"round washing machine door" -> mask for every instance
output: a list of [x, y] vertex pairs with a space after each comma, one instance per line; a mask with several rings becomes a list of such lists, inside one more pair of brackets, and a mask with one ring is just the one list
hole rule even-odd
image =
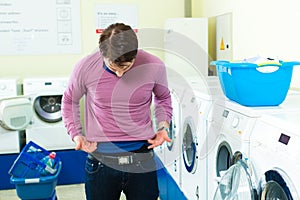
[[61, 105], [62, 95], [51, 95], [47, 96], [40, 96], [35, 99], [34, 104], [34, 109], [37, 115], [41, 120], [49, 123], [53, 123], [58, 122], [62, 120], [61, 111]]
[[216, 156], [216, 176], [219, 177], [221, 176], [221, 172], [228, 170], [228, 169], [231, 165], [232, 150], [231, 149], [230, 145], [225, 141], [224, 141], [219, 144]]
[[171, 140], [171, 142], [167, 142], [167, 146], [168, 150], [172, 151], [170, 150], [172, 150], [175, 139], [176, 135], [175, 137], [176, 126], [174, 118], [172, 118], [172, 120], [170, 122], [170, 126], [168, 136]]
[[265, 172], [258, 185], [258, 191], [261, 200], [271, 200], [275, 199], [286, 200], [290, 200], [299, 199], [296, 188], [292, 182], [289, 177], [285, 172], [278, 168], [275, 168], [266, 172]]
[[289, 200], [289, 199], [284, 190], [281, 186], [281, 185], [274, 181], [268, 181], [270, 182], [266, 183], [265, 187], [262, 192], [260, 200], [271, 200], [276, 199], [285, 200]]
[[184, 123], [183, 129], [183, 133], [182, 150], [184, 163], [186, 168], [188, 172], [193, 173], [194, 173], [197, 167], [197, 158], [198, 160], [197, 154], [197, 150], [196, 146], [197, 146], [196, 132], [193, 121], [192, 121], [191, 117], [187, 117]]
[[254, 184], [252, 183], [250, 174], [247, 165], [242, 160], [238, 160], [236, 164], [232, 165], [224, 174], [221, 178], [220, 183], [219, 181], [218, 187], [214, 195], [214, 200], [223, 200], [227, 199], [234, 200], [244, 199], [251, 200], [256, 200], [257, 198], [257, 193], [255, 189]]
[[180, 106], [179, 99], [175, 92], [172, 89], [171, 91], [172, 105], [173, 109], [172, 118], [170, 122], [170, 125], [168, 137], [171, 139], [171, 142], [167, 142], [167, 147], [169, 151], [172, 151], [176, 138], [179, 139], [178, 128], [178, 126], [177, 126], [180, 122]]

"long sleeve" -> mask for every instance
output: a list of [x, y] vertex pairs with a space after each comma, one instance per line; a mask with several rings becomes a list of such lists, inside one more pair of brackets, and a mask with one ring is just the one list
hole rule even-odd
[[153, 91], [155, 96], [154, 97], [155, 114], [157, 122], [168, 121], [166, 122], [170, 123], [172, 116], [172, 105], [170, 92], [168, 86], [166, 71], [166, 69], [164, 65], [161, 67], [157, 76], [158, 78]]
[[80, 101], [86, 91], [83, 82], [83, 78], [84, 74], [82, 70], [82, 68], [85, 64], [85, 60], [83, 59], [76, 65], [74, 69], [72, 74], [71, 74], [68, 86], [64, 93], [62, 100], [62, 117], [68, 132], [68, 133], [73, 140], [74, 136], [82, 134], [82, 127], [80, 119]]

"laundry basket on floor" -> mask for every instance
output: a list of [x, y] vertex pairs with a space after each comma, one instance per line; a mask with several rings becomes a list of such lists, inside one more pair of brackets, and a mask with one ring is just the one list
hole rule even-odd
[[55, 188], [57, 184], [58, 177], [60, 173], [62, 167], [62, 163], [58, 157], [55, 157], [55, 163], [56, 161], [55, 170], [52, 174], [43, 174], [46, 167], [44, 163], [40, 161], [50, 153], [44, 149], [33, 142], [29, 142], [23, 149], [20, 154], [15, 161], [9, 171], [10, 176], [11, 174], [10, 182], [16, 186], [16, 191], [18, 196], [23, 200], [45, 199], [50, 200], [56, 200]]

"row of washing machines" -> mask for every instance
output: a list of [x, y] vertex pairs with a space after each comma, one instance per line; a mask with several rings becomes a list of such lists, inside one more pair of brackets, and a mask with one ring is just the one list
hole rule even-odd
[[[65, 184], [82, 183], [84, 180], [84, 165], [86, 154], [82, 151], [78, 151], [74, 150], [75, 145], [69, 136], [62, 120], [61, 111], [61, 100], [68, 83], [68, 77], [38, 77], [36, 78], [25, 78], [21, 80], [17, 78], [0, 78], [0, 161], [1, 165], [0, 172], [1, 176], [0, 183], [0, 189], [9, 189], [15, 187], [10, 182], [9, 170], [25, 145], [26, 145], [30, 140], [49, 151], [55, 151], [63, 163], [62, 169], [58, 180], [58, 184]], [[71, 159], [75, 157], [77, 159]]]
[[246, 107], [227, 99], [223, 94], [217, 77], [195, 78], [186, 78], [181, 82], [170, 77], [169, 82], [173, 107], [173, 115], [170, 132], [171, 143], [167, 143], [155, 149], [156, 153], [163, 164], [170, 178], [175, 182], [178, 187], [166, 186], [167, 194], [161, 199], [174, 199], [171, 193], [178, 189], [183, 193], [182, 199], [196, 200], [229, 199], [285, 199], [289, 200], [300, 199], [300, 174], [296, 171], [300, 168], [300, 164], [297, 160], [300, 151], [300, 92], [289, 91], [286, 99], [281, 105], [269, 107]]
[[[74, 148], [74, 144], [66, 133], [66, 130], [61, 119], [61, 99], [68, 82], [68, 78], [60, 77], [62, 78], [30, 78], [21, 80], [14, 78], [10, 78], [0, 79], [0, 88], [1, 94], [0, 98], [1, 114], [0, 143], [0, 154], [19, 153], [22, 146], [22, 141], [32, 141], [42, 146], [48, 150], [57, 150]], [[25, 137], [20, 133], [24, 130], [25, 132]]]

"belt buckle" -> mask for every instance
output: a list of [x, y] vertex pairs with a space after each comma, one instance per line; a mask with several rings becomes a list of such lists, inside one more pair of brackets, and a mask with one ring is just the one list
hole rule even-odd
[[118, 159], [118, 163], [119, 165], [130, 164], [132, 163], [132, 156], [119, 156]]

